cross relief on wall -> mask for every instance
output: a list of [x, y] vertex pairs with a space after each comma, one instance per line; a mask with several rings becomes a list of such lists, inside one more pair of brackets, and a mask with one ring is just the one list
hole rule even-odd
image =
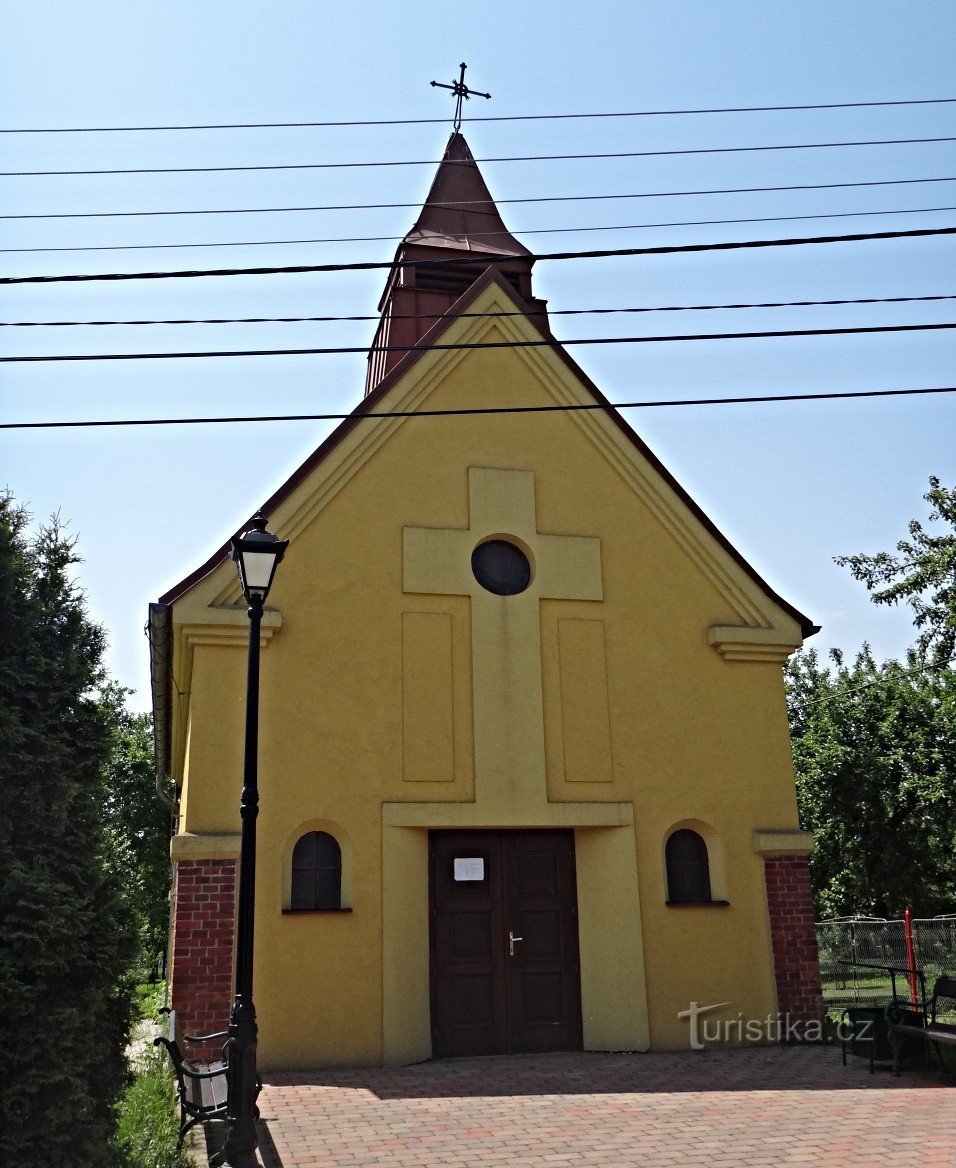
[[[505, 808], [530, 801], [546, 801], [540, 614], [541, 599], [601, 601], [603, 596], [599, 537], [549, 534], [537, 531], [533, 472], [473, 467], [469, 468], [469, 527], [465, 529], [410, 527], [403, 528], [403, 588], [406, 593], [469, 596], [471, 601], [472, 667], [476, 802]], [[516, 595], [497, 595], [479, 584], [471, 567], [474, 548], [491, 539], [502, 539], [519, 547], [531, 563], [531, 579], [526, 589]]]

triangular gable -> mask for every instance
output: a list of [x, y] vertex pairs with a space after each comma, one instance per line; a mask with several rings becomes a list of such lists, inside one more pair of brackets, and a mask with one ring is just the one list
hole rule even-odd
[[[470, 350], [436, 350], [433, 345], [478, 343], [493, 329], [509, 341], [547, 339], [547, 346], [511, 350], [531, 366], [558, 405], [596, 402], [603, 409], [570, 414], [716, 586], [740, 620], [739, 636], [734, 626], [724, 626], [710, 639], [727, 658], [760, 659], [762, 644], [774, 658], [779, 644], [793, 644], [819, 630], [806, 616], [778, 595], [724, 536], [560, 344], [538, 328], [528, 316], [463, 316], [467, 313], [527, 313], [528, 306], [495, 270], [490, 267], [423, 338], [419, 348], [405, 355], [400, 362], [261, 507], [279, 534], [292, 539], [407, 418], [361, 422], [364, 413], [415, 410]], [[189, 608], [195, 622], [201, 608], [231, 606], [241, 601], [227, 542], [195, 571], [160, 597], [160, 604], [173, 604], [192, 592]], [[793, 621], [798, 627], [791, 632], [780, 627]], [[739, 643], [749, 643], [753, 648], [740, 651]]]

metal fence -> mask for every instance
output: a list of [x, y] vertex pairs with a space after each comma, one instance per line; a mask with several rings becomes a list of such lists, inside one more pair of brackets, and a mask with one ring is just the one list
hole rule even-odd
[[135, 980], [139, 984], [154, 984], [167, 978], [167, 955], [165, 951], [152, 958], [143, 957], [133, 971]]
[[[877, 918], [840, 918], [817, 923], [816, 930], [824, 998], [827, 1006], [843, 1006], [856, 1003], [879, 1005], [886, 1002], [892, 991], [891, 975], [878, 966], [905, 969], [908, 963], [903, 921]], [[916, 969], [923, 974], [928, 990], [940, 974], [956, 975], [956, 913], [928, 919], [913, 919], [912, 924]], [[897, 975], [897, 987], [903, 991], [906, 987], [906, 978]]]

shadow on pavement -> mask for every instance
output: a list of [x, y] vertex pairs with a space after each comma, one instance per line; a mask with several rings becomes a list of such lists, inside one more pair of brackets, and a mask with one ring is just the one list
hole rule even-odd
[[[209, 1122], [204, 1125], [205, 1145], [205, 1153], [209, 1168], [227, 1168], [223, 1150], [225, 1138], [225, 1124], [222, 1120]], [[282, 1161], [266, 1122], [261, 1120], [256, 1124], [259, 1143], [259, 1160], [263, 1168], [283, 1168]]]
[[268, 1087], [335, 1088], [368, 1092], [382, 1100], [512, 1096], [785, 1091], [939, 1088], [950, 1087], [953, 1080], [912, 1068], [895, 1078], [887, 1067], [878, 1065], [870, 1076], [867, 1061], [851, 1058], [844, 1068], [838, 1046], [800, 1045], [678, 1052], [518, 1055], [436, 1060], [399, 1068], [334, 1068], [304, 1072], [277, 1072], [267, 1075], [263, 1109], [268, 1110]]

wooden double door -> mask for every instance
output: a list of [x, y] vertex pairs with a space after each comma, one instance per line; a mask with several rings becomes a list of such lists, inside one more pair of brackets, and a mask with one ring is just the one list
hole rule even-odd
[[572, 831], [433, 831], [430, 840], [431, 996], [433, 1049], [436, 1056], [472, 1055], [581, 1049], [582, 1039], [574, 842]]

